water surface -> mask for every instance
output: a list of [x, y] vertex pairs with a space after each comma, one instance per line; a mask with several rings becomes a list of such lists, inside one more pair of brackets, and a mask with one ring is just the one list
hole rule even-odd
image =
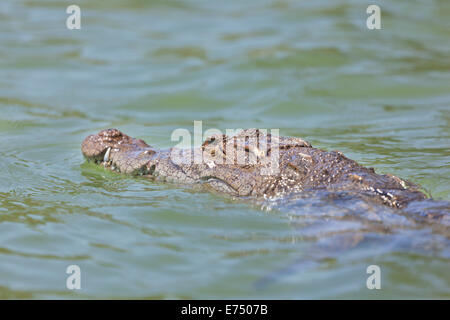
[[[358, 1], [296, 1], [292, 0], [230, 1], [106, 1], [78, 0], [82, 13], [82, 30], [65, 29], [67, 1], [2, 0], [0, 4], [0, 273], [0, 298], [423, 298], [450, 298], [450, 260], [448, 230], [432, 224], [409, 225], [390, 211], [376, 213], [400, 228], [365, 233], [359, 220], [343, 219], [351, 203], [346, 202], [343, 211], [330, 215], [326, 205], [309, 205], [298, 215], [289, 210], [264, 210], [247, 202], [110, 173], [84, 161], [79, 148], [84, 136], [112, 126], [161, 148], [172, 146], [170, 135], [175, 128], [193, 129], [193, 120], [202, 120], [204, 128], [279, 128], [282, 135], [302, 136], [316, 147], [339, 151], [380, 173], [391, 173], [420, 184], [437, 200], [450, 201], [450, 2], [446, 0], [422, 1], [379, 1], [382, 11], [382, 30], [371, 31], [366, 28], [366, 5]], [[75, 263], [82, 269], [82, 290], [66, 290], [66, 267]], [[382, 290], [366, 289], [366, 268], [373, 263], [382, 269]], [[335, 240], [336, 249], [330, 250], [328, 238]]]

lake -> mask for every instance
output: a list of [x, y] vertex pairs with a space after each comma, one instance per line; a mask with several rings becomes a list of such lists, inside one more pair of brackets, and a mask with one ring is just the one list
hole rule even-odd
[[[379, 232], [365, 232], [364, 223], [328, 215], [326, 210], [305, 214], [260, 207], [250, 203], [181, 186], [157, 183], [142, 178], [114, 174], [85, 161], [80, 150], [82, 139], [104, 128], [117, 128], [158, 148], [172, 147], [171, 134], [177, 128], [193, 129], [194, 120], [202, 121], [203, 128], [278, 128], [281, 135], [301, 137], [324, 150], [337, 150], [380, 173], [390, 173], [419, 184], [437, 201], [450, 201], [450, 1], [377, 1], [381, 9], [381, 30], [369, 30], [366, 26], [368, 4], [357, 1], [234, 0], [230, 1], [76, 0], [81, 10], [81, 30], [70, 30], [66, 28], [67, 1], [2, 0], [0, 4], [0, 299], [94, 299], [99, 298], [194, 299], [333, 299], [450, 298], [450, 236], [445, 226], [421, 225], [399, 228], [381, 227]], [[81, 271], [81, 290], [70, 290], [66, 288], [67, 266], [78, 265]], [[381, 269], [381, 290], [368, 290], [366, 267], [377, 264]], [[339, 231], [366, 239], [349, 246], [340, 243]], [[339, 243], [337, 250], [321, 250], [320, 243], [332, 236]]]

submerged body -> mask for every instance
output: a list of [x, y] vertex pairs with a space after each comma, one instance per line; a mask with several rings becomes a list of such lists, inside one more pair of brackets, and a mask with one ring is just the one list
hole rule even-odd
[[[82, 153], [86, 158], [114, 171], [145, 176], [152, 179], [185, 184], [197, 184], [216, 191], [239, 197], [249, 197], [259, 199], [278, 199], [295, 194], [306, 194], [313, 191], [325, 191], [333, 193], [345, 193], [362, 199], [387, 205], [396, 208], [403, 208], [411, 202], [426, 199], [426, 195], [416, 186], [393, 175], [379, 175], [371, 168], [364, 167], [337, 151], [329, 152], [315, 148], [301, 138], [283, 137], [273, 137], [257, 129], [243, 130], [235, 136], [217, 135], [207, 138], [201, 147], [185, 150], [173, 148], [165, 150], [157, 150], [141, 140], [133, 138], [115, 129], [107, 129], [86, 138], [82, 144]], [[195, 155], [200, 155], [202, 161], [195, 161]]]

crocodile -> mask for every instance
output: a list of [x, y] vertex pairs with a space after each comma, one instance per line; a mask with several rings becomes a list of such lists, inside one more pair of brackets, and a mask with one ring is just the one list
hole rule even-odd
[[184, 149], [173, 147], [162, 151], [148, 145], [145, 141], [131, 137], [116, 129], [107, 129], [86, 137], [82, 143], [81, 149], [85, 158], [113, 171], [127, 174], [144, 176], [152, 180], [194, 185], [207, 189], [240, 198], [269, 199], [282, 199], [293, 194], [306, 194], [317, 191], [325, 191], [331, 194], [345, 194], [394, 208], [403, 208], [411, 202], [425, 200], [429, 197], [417, 185], [393, 175], [376, 173], [374, 169], [365, 167], [350, 159], [338, 151], [327, 151], [313, 147], [310, 143], [299, 137], [290, 137], [276, 136], [259, 129], [245, 129], [232, 136], [217, 134], [207, 137], [201, 146]]
[[[247, 129], [230, 136], [218, 134], [206, 138], [201, 146], [190, 148], [173, 148], [159, 150], [138, 139], [129, 136], [116, 129], [106, 129], [85, 138], [81, 148], [86, 159], [115, 172], [143, 176], [155, 181], [167, 181], [229, 195], [234, 199], [244, 199], [254, 203], [260, 208], [282, 212], [282, 217], [288, 217], [290, 231], [272, 240], [284, 243], [298, 243], [302, 249], [294, 260], [287, 263], [283, 262], [257, 279], [254, 284], [256, 290], [264, 289], [285, 277], [320, 266], [328, 268], [328, 264], [339, 259], [350, 252], [369, 261], [375, 256], [380, 261], [392, 252], [416, 253], [444, 259], [450, 259], [450, 202], [433, 199], [422, 191], [421, 187], [391, 174], [377, 174], [373, 168], [367, 168], [348, 158], [338, 151], [327, 151], [312, 147], [310, 143], [299, 137], [285, 137], [268, 134], [263, 130]], [[232, 235], [214, 235], [221, 239], [233, 239]]]

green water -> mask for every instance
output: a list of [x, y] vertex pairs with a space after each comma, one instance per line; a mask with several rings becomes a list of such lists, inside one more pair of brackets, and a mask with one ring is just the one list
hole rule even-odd
[[[1, 0], [0, 11], [0, 298], [421, 298], [450, 298], [450, 240], [428, 226], [383, 232], [367, 242], [333, 255], [324, 250], [317, 259], [315, 249], [327, 232], [325, 225], [333, 226], [339, 222], [323, 215], [321, 229], [303, 226], [312, 218], [281, 210], [263, 210], [248, 203], [210, 194], [110, 173], [84, 161], [79, 148], [84, 136], [112, 126], [159, 147], [171, 147], [170, 133], [177, 128], [193, 129], [193, 120], [203, 120], [203, 128], [279, 128], [282, 135], [302, 136], [316, 147], [341, 150], [347, 156], [382, 173], [391, 173], [420, 184], [437, 200], [450, 201], [450, 1], [377, 1], [382, 11], [382, 29], [371, 31], [366, 28], [366, 3], [359, 1], [296, 1], [292, 0], [228, 1], [107, 1], [77, 0], [82, 12], [82, 30], [68, 30], [65, 26], [67, 1]], [[366, 289], [366, 267], [374, 263], [382, 267], [382, 290]], [[66, 267], [73, 264], [81, 267], [81, 290], [66, 289]], [[426, 249], [410, 249], [427, 234]]]

